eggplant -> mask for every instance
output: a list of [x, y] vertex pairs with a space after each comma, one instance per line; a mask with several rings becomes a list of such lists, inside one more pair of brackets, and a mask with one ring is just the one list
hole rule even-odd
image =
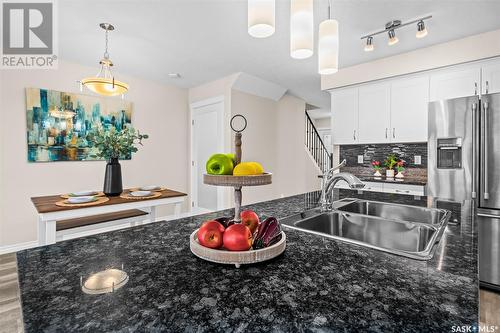
[[269, 217], [258, 226], [257, 234], [254, 239], [253, 246], [254, 249], [259, 249], [267, 247], [276, 243], [281, 239], [281, 227], [277, 219], [273, 217]]
[[235, 223], [233, 219], [234, 218], [228, 217], [221, 217], [214, 219], [214, 220], [220, 223], [225, 227], [223, 228], [227, 228], [231, 225]]

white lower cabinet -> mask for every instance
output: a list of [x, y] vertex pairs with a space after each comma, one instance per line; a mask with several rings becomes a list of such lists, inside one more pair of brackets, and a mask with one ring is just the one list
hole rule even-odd
[[[384, 182], [365, 182], [365, 187], [358, 191], [378, 192], [387, 193], [391, 193], [404, 195], [421, 196], [425, 196], [425, 186], [421, 185], [396, 184]], [[346, 189], [350, 189], [349, 185], [344, 181], [340, 181], [336, 184], [335, 188]]]

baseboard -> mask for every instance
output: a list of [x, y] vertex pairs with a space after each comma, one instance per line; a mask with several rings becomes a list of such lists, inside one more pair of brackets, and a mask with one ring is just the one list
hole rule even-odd
[[10, 245], [0, 246], [0, 255], [19, 251], [32, 248], [39, 246], [39, 244], [37, 240], [36, 241], [32, 241], [20, 243], [18, 243]]

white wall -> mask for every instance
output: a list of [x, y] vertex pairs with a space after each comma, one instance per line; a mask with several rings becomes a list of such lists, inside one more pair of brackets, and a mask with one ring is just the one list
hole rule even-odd
[[314, 124], [317, 129], [327, 129], [331, 128], [331, 117], [325, 117], [327, 118], [322, 118], [312, 119]]
[[[25, 87], [37, 87], [72, 92], [79, 92], [76, 81], [86, 76], [95, 74], [96, 68], [77, 65], [60, 61], [58, 70], [8, 70], [2, 71], [0, 95], [1, 130], [0, 143], [1, 161], [0, 168], [2, 184], [0, 195], [4, 209], [0, 222], [0, 246], [36, 240], [37, 234], [37, 216], [34, 208], [29, 197], [62, 193], [84, 189], [102, 189], [105, 161], [71, 162], [27, 163]], [[188, 193], [189, 160], [188, 129], [189, 119], [187, 90], [160, 84], [138, 78], [122, 76], [115, 73], [118, 78], [130, 84], [130, 92], [126, 95], [126, 99], [133, 102], [133, 111], [132, 122], [134, 127], [151, 136], [133, 157], [131, 161], [121, 161], [122, 167], [124, 188], [144, 184], [161, 184], [173, 189]], [[170, 209], [164, 208], [157, 213], [160, 217], [171, 213]]]
[[350, 85], [402, 75], [453, 65], [499, 56], [500, 54], [500, 30], [492, 31], [444, 43], [389, 57], [341, 69], [335, 74], [321, 76], [321, 89], [324, 90], [337, 88]]

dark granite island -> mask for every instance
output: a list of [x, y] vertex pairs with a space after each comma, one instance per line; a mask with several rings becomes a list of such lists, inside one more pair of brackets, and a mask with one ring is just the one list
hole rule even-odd
[[[299, 332], [451, 332], [454, 325], [478, 325], [478, 310], [477, 236], [469, 209], [463, 207], [455, 212], [455, 217], [461, 224], [449, 225], [433, 259], [426, 261], [418, 261], [293, 230], [287, 229], [287, 249], [283, 255], [269, 262], [239, 268], [209, 263], [195, 257], [189, 250], [189, 235], [202, 221], [222, 214], [210, 214], [142, 226], [63, 242], [17, 253], [25, 332]], [[122, 266], [131, 278], [126, 285], [113, 293], [98, 295], [83, 294], [79, 278], [110, 267]], [[315, 203], [316, 192], [257, 204], [249, 206], [263, 216], [283, 217], [300, 212]], [[358, 193], [342, 189], [337, 197], [358, 197], [425, 206], [430, 199], [377, 193]]]

